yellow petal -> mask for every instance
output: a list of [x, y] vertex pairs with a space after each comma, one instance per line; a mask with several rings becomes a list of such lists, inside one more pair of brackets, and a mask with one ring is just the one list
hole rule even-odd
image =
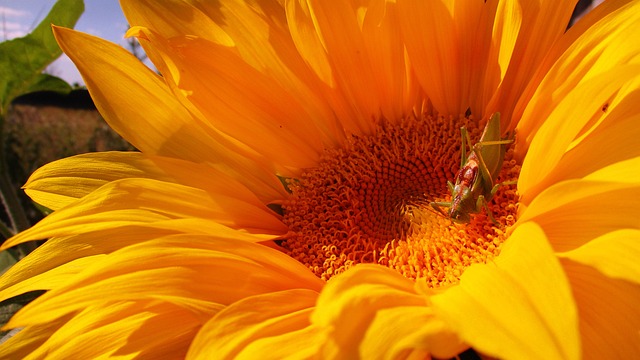
[[203, 318], [208, 318], [223, 305], [227, 305], [246, 297], [259, 294], [297, 288], [319, 291], [323, 283], [305, 267], [281, 252], [256, 244], [196, 235], [176, 235], [127, 247], [105, 256], [70, 279], [66, 285], [48, 292], [31, 303], [12, 318], [7, 327], [31, 325], [53, 320], [72, 312], [106, 301], [130, 301], [155, 299], [176, 304]]
[[[560, 161], [565, 153], [570, 149], [572, 143], [593, 117], [600, 118], [603, 114], [602, 105], [614, 96], [629, 79], [629, 74], [640, 73], [640, 65], [629, 65], [616, 68], [604, 74], [597, 76], [577, 87], [567, 95], [551, 113], [540, 128], [531, 142], [527, 155], [524, 160], [518, 183], [518, 189], [521, 194], [521, 202], [527, 204], [544, 189], [563, 179], [553, 176], [554, 169], [559, 166]], [[609, 120], [623, 120], [624, 117], [613, 117]], [[588, 162], [589, 158], [583, 158], [580, 162]], [[599, 156], [608, 158], [607, 152]], [[608, 161], [624, 160], [614, 158]], [[524, 116], [532, 116], [526, 112]], [[622, 98], [626, 94], [619, 94]], [[582, 104], [578, 108], [575, 104]], [[628, 92], [634, 91], [628, 88]], [[588, 103], [583, 101], [589, 99]], [[607, 124], [603, 126], [611, 126]]]
[[[382, 357], [391, 358], [395, 355], [416, 349], [449, 357], [458, 353], [463, 347], [455, 335], [439, 320], [431, 315], [426, 298], [415, 291], [413, 282], [403, 277], [399, 273], [385, 267], [370, 265], [359, 265], [346, 272], [333, 278], [327, 284], [318, 298], [316, 308], [311, 318], [313, 324], [332, 330], [329, 341], [324, 344], [322, 351], [326, 353], [335, 353], [344, 358], [356, 358], [371, 355], [370, 346], [385, 352], [376, 355]], [[400, 323], [410, 322], [412, 310], [416, 310], [419, 318], [428, 321], [419, 329], [415, 326], [404, 328], [397, 327], [389, 316], [378, 317], [384, 310], [389, 310], [388, 315], [395, 313], [401, 317]], [[385, 326], [392, 327], [398, 331], [393, 337], [399, 342], [390, 348], [381, 349], [379, 342], [384, 341], [373, 331]]]
[[215, 194], [232, 195], [242, 202], [252, 203], [258, 207], [263, 207], [264, 202], [257, 198], [253, 191], [217, 168], [206, 164], [131, 152], [127, 153], [111, 152], [79, 155], [47, 164], [32, 175], [25, 186], [27, 194], [41, 204], [54, 209], [67, 205], [72, 201], [85, 195], [103, 185], [112, 181], [129, 178], [146, 179], [154, 179], [162, 182], [180, 184], [201, 189], [215, 196]]
[[192, 338], [201, 324], [198, 318], [182, 308], [169, 304], [153, 304], [149, 302], [121, 302], [110, 304], [97, 304], [80, 312], [50, 336], [46, 342], [31, 355], [53, 358], [71, 358], [94, 359], [115, 356], [132, 359], [142, 357], [161, 359], [183, 358]]
[[163, 37], [168, 38], [189, 34], [205, 38], [222, 45], [229, 46], [233, 46], [234, 42], [224, 30], [210, 18], [196, 7], [189, 5], [186, 1], [174, 0], [163, 1], [161, 2], [145, 0], [121, 0], [120, 4], [130, 26], [141, 26], [153, 29], [161, 33]]
[[210, 152], [214, 150], [212, 144], [216, 141], [208, 136], [206, 130], [198, 124], [173, 96], [161, 78], [124, 49], [99, 38], [64, 28], [54, 28], [54, 32], [61, 47], [74, 62], [82, 74], [86, 84], [98, 109], [110, 126], [143, 152], [164, 154], [170, 156], [200, 161], [211, 158]]
[[360, 354], [363, 359], [396, 359], [405, 357], [426, 358], [430, 355], [439, 358], [450, 358], [461, 353], [468, 348], [444, 321], [435, 317], [432, 309], [424, 306], [402, 306], [398, 307], [386, 308], [378, 310], [363, 339], [360, 348]]
[[[0, 282], [0, 286], [3, 290], [0, 293], [0, 301], [28, 292], [36, 290], [51, 290], [62, 286], [66, 284], [68, 280], [89, 265], [97, 261], [101, 256], [91, 256], [76, 259], [61, 265], [41, 274], [38, 267], [42, 265], [38, 260], [42, 260], [37, 257], [32, 257], [26, 258], [20, 261], [19, 265], [15, 265], [4, 274]], [[28, 274], [24, 274], [18, 271], [13, 270], [14, 268], [29, 272]], [[13, 286], [6, 286], [13, 284]]]
[[615, 182], [637, 183], [640, 178], [640, 155], [631, 159], [614, 163], [605, 167], [602, 167], [590, 174], [584, 177], [585, 180]]
[[[281, 87], [286, 90], [287, 96], [292, 97], [306, 109], [306, 117], [300, 119], [314, 122], [332, 142], [343, 138], [342, 130], [333, 119], [334, 113], [328, 103], [320, 95], [322, 86], [299, 54], [291, 37], [282, 5], [275, 2], [247, 3], [240, 1], [233, 1], [213, 4], [208, 1], [190, 0], [161, 2], [151, 1], [124, 1], [122, 5], [130, 24], [144, 27], [156, 32], [166, 39], [182, 35], [193, 35], [231, 49], [239, 57], [239, 61], [265, 75], [268, 74], [274, 88]], [[158, 52], [145, 41], [141, 42], [151, 56]], [[151, 58], [159, 68], [162, 62], [158, 56]]]
[[[633, 62], [637, 63], [638, 49], [640, 45], [640, 30], [637, 25], [640, 20], [640, 4], [636, 1], [607, 1], [597, 7], [564, 34], [555, 44], [540, 67], [537, 74], [533, 77], [530, 85], [523, 94], [514, 113], [513, 121], [519, 121], [518, 126], [521, 137], [518, 142], [518, 152], [524, 153], [541, 125], [560, 101], [566, 98], [570, 92], [580, 84], [616, 68]], [[580, 109], [583, 101], [573, 103], [576, 109]], [[631, 72], [626, 74], [630, 77], [635, 73]]]
[[130, 152], [101, 152], [78, 155], [49, 163], [35, 171], [23, 187], [28, 195], [36, 202], [52, 210], [57, 210], [86, 195], [108, 182], [125, 178], [153, 178], [165, 181], [173, 181], [172, 176], [162, 171], [151, 159], [140, 153]]
[[640, 287], [637, 282], [633, 283], [619, 279], [611, 279], [597, 270], [587, 265], [579, 264], [567, 259], [562, 259], [561, 262], [570, 282], [571, 286], [578, 309], [584, 358], [603, 359], [623, 359], [640, 353], [640, 292]]
[[634, 229], [624, 229], [605, 234], [576, 249], [567, 252], [556, 254], [562, 258], [566, 258], [578, 263], [594, 267], [608, 277], [622, 279], [636, 283], [640, 283], [640, 265], [637, 260], [640, 259], [640, 230]]
[[597, 237], [616, 230], [628, 228], [638, 228], [638, 220], [640, 216], [640, 210], [637, 199], [640, 195], [640, 187], [638, 183], [593, 181], [587, 180], [569, 180], [555, 185], [541, 193], [519, 216], [519, 222], [534, 221], [542, 227], [555, 251], [568, 251], [580, 246]]
[[269, 198], [276, 198], [282, 191], [273, 191], [281, 187], [270, 164], [262, 156], [224, 138], [208, 125], [195, 118], [180, 104], [162, 78], [149, 69], [136, 58], [121, 47], [98, 38], [68, 29], [54, 27], [54, 32], [61, 47], [74, 62], [83, 76], [88, 89], [99, 111], [112, 128], [144, 153], [155, 154], [198, 162], [208, 162], [219, 165], [241, 181], [252, 184], [251, 188], [257, 192], [270, 193]]
[[237, 357], [237, 359], [252, 360], [257, 358], [266, 359], [270, 358], [275, 360], [286, 359], [292, 360], [301, 359], [309, 359], [322, 356], [319, 352], [318, 348], [323, 342], [326, 336], [324, 329], [312, 326], [267, 338], [259, 339], [247, 346]]
[[399, 22], [402, 28], [407, 47], [408, 53], [411, 57], [416, 75], [429, 98], [438, 112], [445, 114], [457, 115], [465, 112], [468, 106], [461, 97], [461, 83], [460, 70], [457, 66], [460, 62], [459, 45], [460, 41], [452, 13], [453, 9], [447, 7], [446, 3], [439, 1], [425, 1], [407, 0], [398, 2], [400, 17], [404, 20]]
[[[125, 225], [131, 225], [177, 219], [202, 219], [205, 224], [212, 221], [230, 227], [260, 234], [283, 235], [288, 229], [266, 206], [256, 203], [255, 199], [242, 199], [243, 193], [223, 193], [234, 188], [220, 189], [220, 193], [212, 193], [193, 187], [150, 179], [131, 178], [111, 182], [86, 196], [69, 206], [53, 213], [31, 228], [15, 236], [2, 245], [6, 248], [30, 240], [36, 240], [56, 236], [66, 236], [114, 228]], [[197, 177], [195, 181], [203, 185], [207, 178]]]
[[418, 107], [423, 100], [418, 95], [419, 91], [419, 85], [410, 68], [404, 51], [405, 47], [400, 29], [402, 22], [398, 14], [397, 6], [391, 2], [380, 0], [370, 1], [361, 21], [361, 28], [364, 47], [372, 68], [374, 72], [367, 74], [373, 81], [375, 88], [369, 89], [370, 96], [375, 97], [377, 108], [372, 109], [373, 115], [380, 109], [382, 118], [396, 120], [405, 117]]
[[590, 173], [621, 162], [626, 163], [629, 168], [618, 176], [613, 178], [612, 181], [630, 181], [639, 179], [638, 164], [626, 160], [637, 159], [640, 155], [640, 149], [634, 144], [640, 136], [640, 127], [636, 125], [640, 120], [640, 113], [637, 109], [637, 105], [640, 101], [640, 93], [636, 92], [624, 98], [623, 103], [617, 105], [613, 109], [609, 108], [609, 113], [596, 128], [583, 138], [575, 141], [553, 169], [537, 187], [548, 186], [554, 182], [582, 177]]
[[[304, 329], [309, 326], [309, 316], [318, 295], [315, 291], [303, 289], [294, 289], [284, 291], [253, 296], [241, 300], [225, 308], [205, 324], [194, 339], [188, 355], [191, 358], [237, 358], [241, 352], [246, 358], [251, 358], [252, 350], [246, 347], [262, 339], [267, 342], [269, 338]], [[283, 358], [274, 355], [281, 354], [282, 349], [274, 348], [266, 353], [253, 353], [254, 358]], [[292, 349], [305, 343], [309, 339], [299, 339], [302, 341], [291, 344]], [[321, 344], [314, 344], [312, 348], [316, 348]]]
[[[325, 1], [303, 0], [299, 6], [308, 9], [308, 17], [305, 21], [313, 23], [313, 29], [317, 34], [326, 53], [326, 57], [331, 67], [337, 87], [341, 90], [341, 94], [355, 110], [357, 115], [352, 120], [362, 132], [367, 133], [372, 129], [370, 122], [371, 116], [377, 115], [379, 110], [376, 97], [372, 90], [376, 88], [370, 75], [374, 73], [371, 63], [368, 59], [360, 23], [365, 15], [366, 8], [359, 8], [355, 1], [346, 1], [329, 3]], [[308, 43], [303, 49], [311, 48]], [[317, 44], [317, 42], [311, 42], [310, 44]]]
[[18, 332], [4, 341], [0, 347], [0, 358], [5, 359], [29, 359], [29, 355], [33, 353], [43, 343], [63, 324], [69, 319], [63, 318], [54, 321], [34, 326], [29, 326], [19, 330], [13, 330]]
[[[512, 129], [519, 119], [512, 116], [514, 108], [519, 98], [552, 46], [565, 32], [575, 6], [576, 1], [569, 1], [559, 2], [551, 0], [540, 0], [538, 1], [524, 1], [518, 2], [520, 9], [516, 7], [505, 7], [507, 11], [495, 15], [500, 16], [508, 15], [515, 20], [522, 21], [518, 31], [516, 43], [511, 54], [500, 54], [499, 60], [501, 65], [505, 62], [502, 58], [509, 56], [508, 68], [496, 95], [489, 103], [487, 113], [490, 114], [499, 111], [505, 119], [511, 119], [511, 123], [507, 128]], [[521, 12], [520, 16], [511, 13], [515, 12]], [[510, 41], [506, 44], [514, 40], [507, 38], [502, 39]], [[495, 20], [499, 25], [502, 20]], [[506, 29], [515, 28], [506, 26]]]
[[504, 245], [501, 253], [494, 262], [484, 265], [473, 265], [464, 272], [458, 285], [431, 297], [435, 314], [450, 324], [466, 343], [482, 353], [499, 358], [540, 359], [578, 359], [580, 355], [580, 343], [576, 308], [567, 279], [539, 227], [531, 222], [518, 227]]
[[[249, 66], [231, 49], [217, 45], [200, 38], [187, 37], [173, 38], [168, 41], [153, 32], [146, 32], [146, 37], [161, 54], [165, 63], [160, 69], [175, 89], [175, 93], [192, 112], [211, 122], [212, 126], [267, 157], [282, 167], [304, 168], [312, 166], [318, 159], [324, 147], [332, 143], [313, 121], [316, 115], [308, 113], [289, 91], [281, 87], [267, 75]], [[256, 138], [256, 132], [262, 135]]]
[[[482, 44], [486, 48], [480, 53], [489, 55], [484, 61], [486, 62], [486, 72], [477, 72], [473, 66], [470, 71], [482, 74], [480, 78], [476, 76], [478, 83], [484, 85], [481, 89], [481, 102], [475, 101], [476, 106], [471, 109], [476, 114], [480, 108], [483, 112], [504, 81], [521, 31], [524, 14], [520, 3], [516, 2], [501, 1], [499, 2], [494, 1], [486, 4], [484, 14], [483, 22], [493, 22], [492, 32], [486, 34], [482, 40]], [[470, 29], [471, 34], [478, 30]], [[487, 114], [479, 113], [480, 117]], [[482, 66], [481, 62], [477, 65]]]

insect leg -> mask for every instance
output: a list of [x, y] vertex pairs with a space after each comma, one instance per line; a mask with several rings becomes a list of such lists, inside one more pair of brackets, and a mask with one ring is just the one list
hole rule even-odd
[[490, 201], [492, 198], [497, 192], [501, 186], [515, 185], [517, 184], [517, 180], [512, 180], [514, 181], [507, 181], [494, 185], [492, 189], [491, 190], [490, 195], [486, 200]]
[[478, 212], [480, 212], [482, 208], [483, 207], [484, 207], [486, 211], [489, 218], [494, 225], [499, 225], [499, 224], [495, 219], [491, 211], [488, 206], [488, 202], [483, 195], [480, 195], [476, 203], [476, 208]]
[[443, 211], [441, 207], [450, 207], [452, 203], [448, 202], [430, 202], [431, 207], [441, 214], [446, 217], [448, 217], [448, 215]]

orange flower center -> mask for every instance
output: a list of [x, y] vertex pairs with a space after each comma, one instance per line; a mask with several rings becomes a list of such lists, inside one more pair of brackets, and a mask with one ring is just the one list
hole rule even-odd
[[[291, 197], [283, 203], [284, 221], [291, 231], [281, 245], [290, 256], [305, 264], [319, 277], [326, 280], [358, 263], [376, 263], [396, 270], [409, 279], [425, 278], [430, 286], [434, 287], [457, 282], [464, 269], [473, 263], [486, 262], [498, 254], [500, 246], [506, 237], [506, 229], [514, 223], [518, 199], [515, 186], [502, 186], [488, 206], [499, 225], [494, 225], [487, 216], [485, 210], [473, 215], [470, 224], [456, 224], [432, 207], [431, 202], [452, 200], [446, 181], [452, 181], [460, 166], [461, 126], [465, 126], [475, 142], [484, 128], [470, 118], [410, 117], [397, 123], [381, 122], [372, 136], [354, 136], [343, 148], [326, 151], [317, 167], [308, 170], [298, 179], [288, 181]], [[512, 151], [508, 149], [498, 182], [518, 179], [519, 167], [512, 158]]]

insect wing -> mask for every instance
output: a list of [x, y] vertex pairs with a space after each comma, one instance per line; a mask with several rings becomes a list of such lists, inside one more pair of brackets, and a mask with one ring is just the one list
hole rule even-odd
[[483, 145], [481, 144], [483, 143], [503, 140], [501, 138], [501, 132], [500, 113], [494, 113], [489, 120], [484, 130], [480, 140], [480, 147], [479, 151], [491, 178], [485, 178], [485, 183], [492, 184], [496, 179], [501, 169], [506, 149], [506, 144], [490, 145], [491, 144]]

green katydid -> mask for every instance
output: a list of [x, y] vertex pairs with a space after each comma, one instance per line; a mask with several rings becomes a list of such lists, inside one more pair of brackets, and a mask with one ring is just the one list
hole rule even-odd
[[[488, 204], [501, 186], [508, 183], [495, 183], [502, 167], [507, 144], [512, 143], [512, 139], [501, 138], [500, 121], [500, 113], [495, 113], [490, 118], [479, 141], [473, 146], [465, 126], [461, 128], [462, 139], [461, 154], [461, 166], [455, 177], [455, 184], [450, 181], [446, 181], [452, 196], [451, 202], [431, 202], [430, 205], [436, 210], [445, 216], [458, 223], [469, 223], [472, 213], [479, 213], [484, 207], [493, 224], [497, 224], [489, 208]], [[444, 212], [440, 207], [449, 207], [448, 213]], [[467, 157], [466, 144], [471, 148], [470, 152]]]

